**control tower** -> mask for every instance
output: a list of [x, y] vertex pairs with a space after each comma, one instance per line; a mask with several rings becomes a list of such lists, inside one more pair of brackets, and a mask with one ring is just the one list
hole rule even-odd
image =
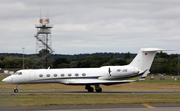
[[[50, 57], [53, 52], [52, 48], [51, 33], [51, 28], [53, 28], [53, 24], [49, 24], [49, 18], [41, 17], [43, 18], [40, 18], [39, 24], [35, 24], [35, 26], [37, 29], [37, 34], [34, 35], [35, 38], [36, 36], [36, 53], [39, 54], [40, 59], [39, 57], [37, 61], [36, 59], [35, 68], [36, 68], [38, 64], [42, 63], [42, 68], [46, 68], [48, 67], [48, 63], [51, 63], [51, 57]], [[45, 63], [45, 67], [44, 65]]]

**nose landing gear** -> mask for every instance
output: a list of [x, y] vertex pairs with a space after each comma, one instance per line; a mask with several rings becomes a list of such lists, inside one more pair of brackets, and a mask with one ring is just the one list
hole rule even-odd
[[18, 89], [14, 89], [14, 93], [17, 93], [18, 91]]
[[18, 89], [20, 85], [21, 84], [17, 85], [16, 86], [14, 90], [14, 93], [18, 93]]

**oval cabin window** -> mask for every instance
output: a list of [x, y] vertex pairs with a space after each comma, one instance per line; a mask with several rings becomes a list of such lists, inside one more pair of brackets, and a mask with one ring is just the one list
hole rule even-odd
[[77, 74], [76, 72], [75, 76], [79, 76], [78, 72]]
[[86, 74], [84, 73], [82, 73], [82, 76], [86, 76]]
[[69, 76], [73, 75], [69, 73], [68, 76]]
[[64, 74], [61, 74], [62, 77], [64, 77]]
[[47, 74], [47, 77], [50, 77], [50, 74]]
[[43, 77], [43, 74], [40, 74], [39, 77]]
[[54, 74], [54, 77], [57, 77], [57, 74]]

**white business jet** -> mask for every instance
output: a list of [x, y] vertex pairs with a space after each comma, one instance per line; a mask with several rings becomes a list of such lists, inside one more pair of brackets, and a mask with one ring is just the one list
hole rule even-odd
[[[59, 83], [69, 85], [85, 85], [85, 89], [87, 89], [89, 93], [94, 91], [94, 88], [90, 86], [95, 84], [95, 88], [96, 92], [102, 92], [102, 88], [99, 86], [100, 84], [107, 85], [112, 85], [116, 84], [129, 83], [134, 81], [138, 81], [145, 80], [145, 79], [149, 72], [152, 63], [154, 58], [157, 51], [169, 51], [165, 49], [153, 48], [142, 48], [137, 55], [129, 65], [121, 66], [105, 66], [98, 68], [75, 68], [55, 69], [44, 69], [24, 70], [20, 70], [18, 71], [14, 74], [2, 80], [2, 81], [7, 83], [16, 84], [16, 89], [15, 87], [14, 92], [17, 93], [18, 92], [18, 88], [20, 84], [25, 84], [46, 83]], [[128, 80], [126, 79], [137, 77], [139, 76], [141, 77], [137, 80]]]

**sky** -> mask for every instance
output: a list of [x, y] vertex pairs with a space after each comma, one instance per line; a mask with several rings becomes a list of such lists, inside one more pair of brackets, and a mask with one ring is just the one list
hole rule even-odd
[[40, 14], [42, 18], [48, 16], [50, 20], [50, 24], [53, 24], [53, 28], [51, 29], [52, 43], [52, 49], [55, 51], [54, 54], [78, 54], [102, 52], [112, 52], [127, 53], [125, 52], [137, 53], [140, 48], [157, 48], [172, 49], [176, 50], [167, 53], [180, 53], [180, 1], [178, 0], [0, 0], [0, 53], [23, 53], [23, 47], [25, 47], [24, 52], [26, 54], [32, 54], [36, 53], [36, 38], [33, 36], [37, 33], [37, 29], [35, 28], [35, 24], [39, 24]]

